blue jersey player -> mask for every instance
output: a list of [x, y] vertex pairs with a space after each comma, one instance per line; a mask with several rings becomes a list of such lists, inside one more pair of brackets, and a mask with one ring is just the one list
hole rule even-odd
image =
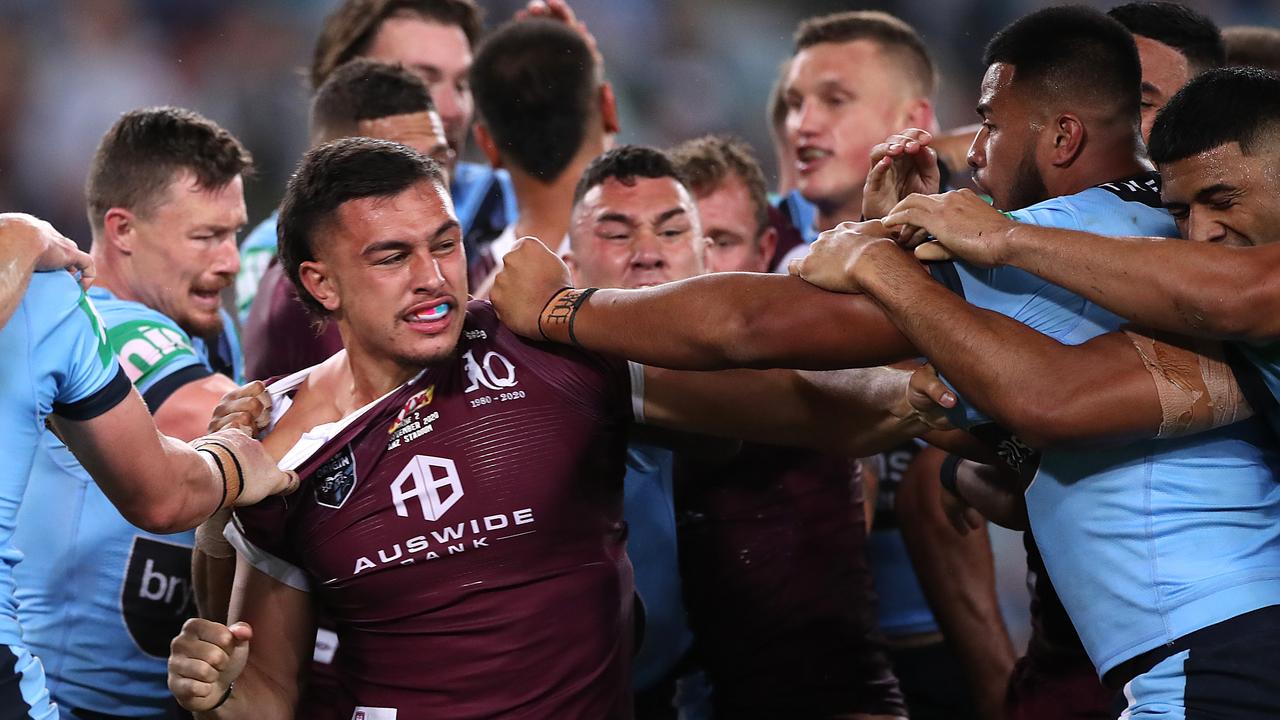
[[233, 501], [245, 475], [218, 470], [218, 461], [238, 460], [246, 473], [267, 472], [261, 485], [240, 496], [249, 503], [263, 494], [258, 487], [277, 491], [293, 484], [289, 476], [269, 472], [272, 466], [258, 445], [239, 432], [222, 432], [204, 439], [222, 444], [198, 450], [158, 434], [138, 396], [131, 391], [126, 374], [112, 354], [100, 318], [73, 278], [62, 272], [30, 274], [31, 269], [68, 265], [69, 255], [48, 249], [60, 245], [49, 225], [9, 215], [0, 224], [7, 270], [0, 277], [0, 303], [7, 320], [0, 332], [0, 417], [9, 469], [0, 480], [0, 718], [49, 720], [58, 716], [46, 690], [42, 666], [25, 645], [17, 613], [13, 567], [23, 558], [11, 541], [34, 459], [49, 420], [77, 455], [89, 466], [108, 497], [130, 521], [159, 533], [191, 528], [223, 503]]
[[[240, 174], [248, 165], [248, 154], [228, 133], [200, 116], [170, 107], [126, 113], [105, 136], [95, 157], [88, 187], [94, 241], [91, 253], [101, 285], [75, 301], [93, 323], [101, 366], [118, 375], [127, 398], [131, 380], [162, 432], [184, 441], [202, 436], [215, 404], [239, 377], [239, 346], [218, 294], [232, 282], [237, 263], [235, 234], [245, 215]], [[82, 465], [55, 434], [46, 432], [32, 438], [31, 482], [19, 512], [12, 542], [27, 558], [13, 572], [26, 646], [45, 664], [48, 690], [65, 719], [92, 712], [141, 718], [163, 716], [170, 701], [164, 678], [168, 642], [192, 614], [191, 532], [163, 535], [140, 530], [111, 503], [119, 500], [92, 482], [93, 462]]]

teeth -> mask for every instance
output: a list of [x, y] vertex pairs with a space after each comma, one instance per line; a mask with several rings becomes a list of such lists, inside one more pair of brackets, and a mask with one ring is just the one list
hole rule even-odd
[[806, 148], [801, 150], [798, 154], [800, 160], [807, 162], [826, 157], [831, 154], [824, 150], [813, 148]]
[[420, 322], [429, 322], [438, 320], [446, 316], [450, 310], [450, 305], [447, 303], [441, 303], [428, 311], [415, 314], [411, 319]]

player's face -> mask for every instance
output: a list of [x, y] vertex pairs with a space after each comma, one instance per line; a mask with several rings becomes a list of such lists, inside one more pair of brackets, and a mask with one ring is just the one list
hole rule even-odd
[[347, 202], [338, 208], [330, 233], [317, 244], [317, 259], [332, 283], [332, 299], [320, 299], [341, 323], [347, 348], [357, 345], [367, 356], [391, 360], [406, 368], [417, 368], [446, 359], [453, 353], [462, 329], [467, 295], [466, 265], [461, 232], [446, 190], [424, 180], [391, 198], [365, 198]]
[[1190, 70], [1186, 57], [1175, 49], [1162, 43], [1140, 35], [1134, 35], [1139, 52], [1142, 76], [1141, 101], [1141, 131], [1144, 142], [1148, 141], [1152, 125], [1158, 112], [1179, 89], [1190, 80]]
[[702, 233], [696, 206], [685, 187], [671, 178], [636, 178], [634, 184], [629, 186], [615, 179], [609, 179], [587, 192], [574, 211], [571, 224], [572, 250], [569, 260], [578, 285], [611, 288], [634, 288], [651, 286], [695, 276], [703, 272], [706, 241]]
[[130, 261], [133, 292], [141, 302], [169, 317], [192, 336], [212, 337], [222, 330], [221, 292], [234, 282], [239, 267], [236, 234], [247, 222], [242, 179], [238, 176], [222, 188], [210, 190], [199, 185], [194, 174], [183, 170], [177, 174], [154, 209], [134, 216]]
[[1280, 226], [1280, 147], [1249, 155], [1243, 154], [1238, 143], [1232, 142], [1181, 160], [1160, 165], [1163, 201], [1176, 220], [1180, 234], [1186, 239], [1203, 242], [1212, 242], [1235, 246], [1245, 246], [1265, 243], [1275, 236], [1275, 229]]
[[382, 23], [366, 54], [373, 59], [401, 63], [425, 81], [442, 120], [449, 143], [455, 154], [461, 154], [465, 147], [474, 109], [468, 74], [472, 59], [471, 47], [460, 26], [443, 24], [414, 17], [392, 17]]
[[1013, 68], [1007, 64], [995, 63], [989, 67], [982, 82], [978, 111], [983, 121], [968, 153], [968, 160], [976, 183], [982, 191], [992, 196], [995, 207], [1009, 212], [1047, 199], [1047, 190], [1036, 160], [1036, 145], [1042, 124], [1025, 97], [1020, 97], [1012, 86]]
[[770, 229], [760, 230], [757, 225], [754, 204], [744, 182], [735, 175], [729, 174], [715, 190], [697, 200], [697, 207], [704, 234], [710, 243], [706, 251], [706, 268], [708, 272], [742, 271], [747, 272], [765, 272], [771, 259], [772, 247], [764, 248], [761, 242]]
[[792, 60], [784, 86], [784, 97], [788, 109], [785, 124], [787, 137], [794, 152], [797, 187], [806, 199], [819, 204], [844, 206], [860, 197], [870, 166], [869, 154], [873, 146], [906, 126], [911, 98], [908, 85], [877, 45], [870, 41], [858, 40], [844, 43], [821, 43], [802, 50]]
[[360, 136], [394, 141], [415, 149], [422, 154], [438, 162], [445, 168], [451, 168], [455, 158], [455, 154], [450, 146], [439, 114], [433, 110], [425, 112], [401, 114], [357, 122], [357, 131]]

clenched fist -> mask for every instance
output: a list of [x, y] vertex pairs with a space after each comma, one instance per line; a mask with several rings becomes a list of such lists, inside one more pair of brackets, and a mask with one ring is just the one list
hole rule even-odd
[[542, 339], [539, 322], [542, 311], [552, 297], [561, 289], [573, 286], [569, 269], [559, 257], [536, 238], [525, 237], [518, 240], [514, 248], [504, 257], [502, 270], [496, 275], [490, 295], [490, 299], [504, 324], [515, 333], [531, 339]]
[[252, 629], [248, 624], [241, 622], [228, 627], [219, 623], [199, 618], [192, 618], [185, 623], [180, 633], [171, 643], [171, 652], [168, 663], [168, 687], [181, 706], [189, 711], [198, 712], [212, 709], [222, 701], [229, 687], [242, 673], [248, 658]]

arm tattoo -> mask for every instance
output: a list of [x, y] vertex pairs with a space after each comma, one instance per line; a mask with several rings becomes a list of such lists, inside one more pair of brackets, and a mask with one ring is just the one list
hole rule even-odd
[[[574, 332], [574, 324], [577, 313], [590, 296], [596, 292], [598, 288], [577, 289], [566, 287], [557, 292], [545, 305], [539, 317], [538, 328], [543, 338], [549, 341], [565, 342], [566, 337], [568, 342], [576, 346], [580, 346]], [[547, 334], [550, 329], [551, 335]]]

